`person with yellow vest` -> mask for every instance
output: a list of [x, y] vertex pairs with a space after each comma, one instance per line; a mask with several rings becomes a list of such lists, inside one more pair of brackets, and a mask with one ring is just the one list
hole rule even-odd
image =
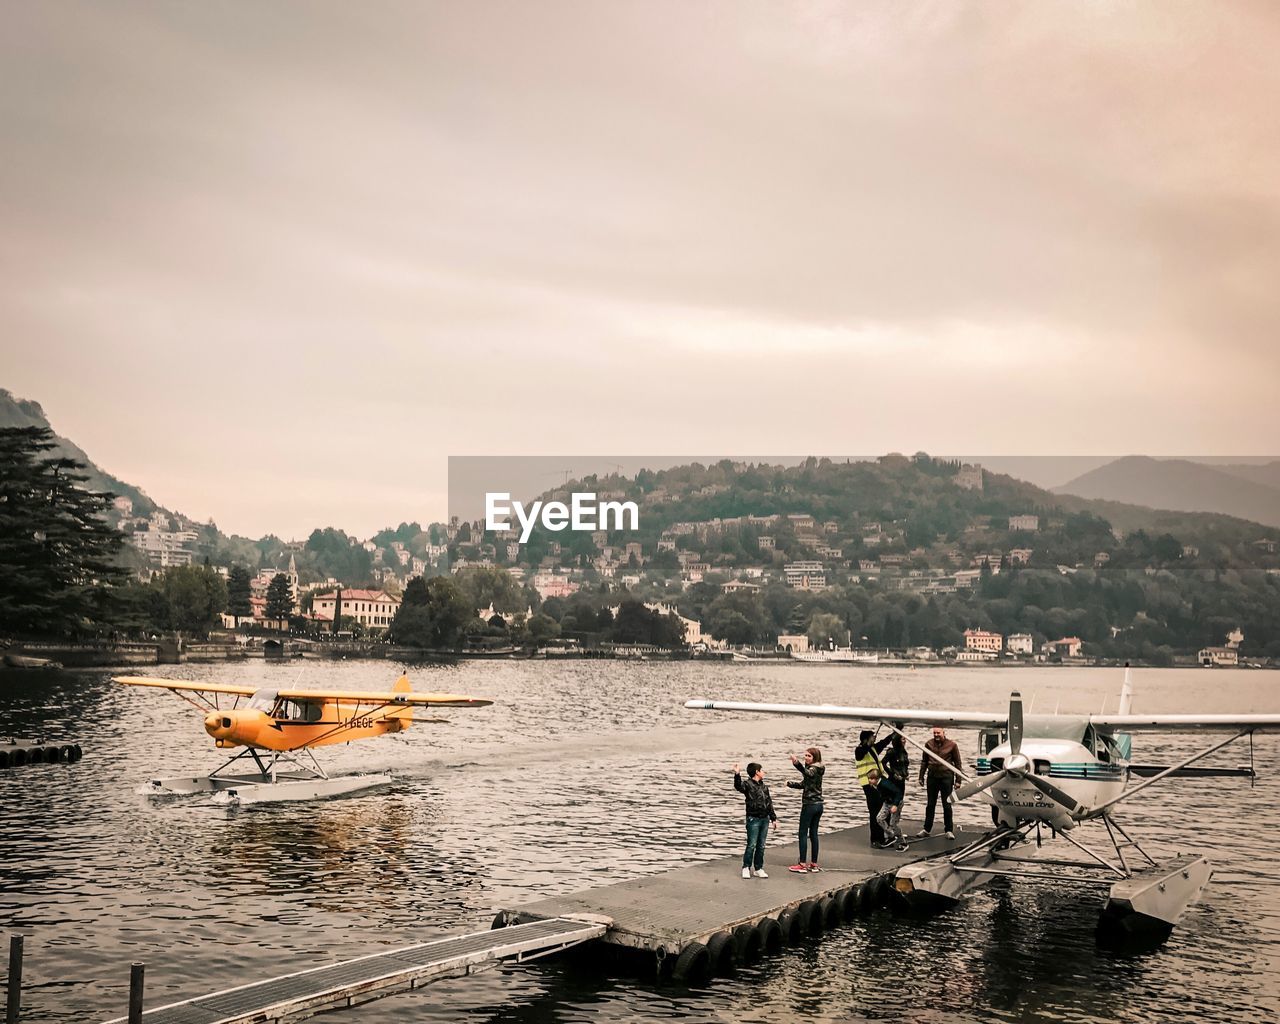
[[885, 834], [878, 818], [883, 800], [876, 786], [870, 781], [870, 773], [875, 770], [883, 778], [887, 773], [878, 756], [891, 742], [893, 733], [877, 743], [874, 739], [874, 731], [867, 729], [860, 733], [860, 741], [854, 752], [854, 760], [859, 784], [863, 790], [869, 813], [870, 831], [870, 845], [877, 848], [884, 842]]

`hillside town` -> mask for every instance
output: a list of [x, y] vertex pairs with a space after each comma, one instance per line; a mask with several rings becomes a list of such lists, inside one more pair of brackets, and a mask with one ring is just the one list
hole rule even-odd
[[[1218, 618], [1196, 646], [1125, 643], [1138, 634], [1158, 635], [1148, 609], [1122, 607], [1179, 580], [1217, 577], [1240, 566], [1275, 581], [1280, 575], [1274, 531], [1242, 539], [1126, 531], [1088, 513], [1049, 505], [972, 464], [941, 464], [923, 457], [884, 456], [875, 466], [878, 486], [901, 479], [933, 489], [939, 508], [852, 501], [841, 514], [839, 498], [794, 473], [769, 492], [769, 503], [824, 509], [711, 515], [755, 488], [763, 467], [737, 462], [635, 479], [591, 480], [601, 499], [636, 501], [642, 528], [559, 535], [540, 529], [522, 545], [515, 529], [486, 530], [484, 520], [455, 517], [424, 527], [409, 523], [365, 539], [318, 529], [306, 540], [251, 547], [243, 561], [259, 560], [249, 583], [249, 608], [220, 615], [223, 628], [388, 637], [410, 581], [445, 577], [459, 582], [472, 601], [468, 643], [480, 647], [535, 640], [569, 650], [596, 647], [611, 635], [601, 624], [626, 600], [679, 624], [680, 642], [694, 651], [775, 653], [807, 660], [896, 659], [918, 661], [1082, 664], [1105, 658], [1149, 656], [1168, 664], [1240, 665], [1241, 623]], [[113, 504], [136, 560], [139, 580], [179, 567], [204, 564], [226, 579], [237, 559], [211, 527], [156, 509], [139, 516], [126, 497]], [[1114, 591], [1101, 612], [1085, 613], [1068, 599], [1105, 585]], [[289, 606], [269, 609], [268, 592], [278, 576], [287, 581]], [[546, 497], [566, 497], [572, 483]]]

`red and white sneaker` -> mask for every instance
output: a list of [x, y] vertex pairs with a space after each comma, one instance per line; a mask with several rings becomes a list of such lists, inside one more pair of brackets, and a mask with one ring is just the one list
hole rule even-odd
[[788, 870], [792, 872], [801, 873], [806, 873], [808, 870], [808, 865], [803, 863], [798, 863], [793, 865], [789, 866]]
[[816, 873], [822, 870], [817, 863], [810, 863], [808, 866], [808, 872], [812, 873]]

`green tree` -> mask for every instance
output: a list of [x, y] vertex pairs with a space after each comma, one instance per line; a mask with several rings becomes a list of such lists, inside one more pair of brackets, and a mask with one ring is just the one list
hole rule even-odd
[[226, 585], [228, 598], [226, 613], [239, 618], [252, 616], [251, 591], [251, 578], [247, 567], [237, 564], [233, 564], [229, 571]]
[[283, 573], [278, 573], [271, 580], [267, 590], [265, 612], [265, 617], [269, 620], [281, 620], [288, 619], [293, 613], [294, 604], [290, 581], [287, 575]]
[[546, 614], [538, 613], [533, 616], [528, 625], [528, 630], [531, 638], [536, 642], [540, 643], [558, 635], [560, 627], [556, 621]]
[[815, 612], [810, 620], [807, 631], [807, 636], [812, 646], [826, 648], [833, 643], [837, 646], [845, 646], [848, 642], [848, 632], [839, 616], [830, 613], [820, 612]]
[[209, 566], [181, 566], [171, 568], [165, 572], [159, 583], [167, 618], [166, 627], [179, 632], [204, 636], [220, 621], [219, 614], [227, 603], [226, 587], [221, 577]]
[[95, 632], [110, 623], [110, 589], [124, 581], [125, 573], [118, 560], [124, 536], [107, 524], [104, 517], [112, 495], [85, 489], [85, 465], [72, 459], [47, 455], [55, 446], [52, 432], [45, 427], [0, 428], [0, 580], [0, 634], [70, 636]]
[[445, 577], [435, 577], [426, 581], [416, 578], [406, 587], [401, 606], [390, 628], [390, 635], [394, 642], [429, 649], [450, 649], [457, 646], [465, 626], [475, 619], [475, 613], [466, 600], [453, 580]]
[[520, 585], [505, 569], [495, 566], [473, 566], [456, 573], [455, 580], [462, 595], [474, 610], [484, 609], [492, 604], [496, 611], [513, 613], [524, 610], [526, 604]]

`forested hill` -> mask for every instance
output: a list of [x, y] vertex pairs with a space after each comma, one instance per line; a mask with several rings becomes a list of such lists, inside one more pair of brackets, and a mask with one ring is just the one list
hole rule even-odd
[[[1054, 493], [1009, 476], [971, 467], [965, 474], [958, 462], [917, 456], [886, 455], [874, 461], [837, 461], [813, 458], [791, 468], [723, 460], [710, 465], [692, 464], [656, 472], [642, 471], [633, 479], [588, 477], [542, 495], [545, 500], [584, 488], [639, 501], [641, 541], [648, 541], [680, 523], [755, 516], [808, 514], [841, 536], [861, 534], [873, 523], [896, 525], [894, 532], [906, 549], [928, 547], [943, 538], [954, 541], [974, 532], [1020, 533], [1006, 529], [1010, 517], [1033, 515], [1040, 517], [1039, 548], [1054, 536], [1053, 526], [1079, 514], [1106, 521], [1102, 532], [1170, 534], [1188, 546], [1235, 544], [1280, 536], [1276, 529], [1221, 514], [1170, 511]], [[754, 534], [775, 532], [769, 527], [759, 527]], [[1086, 532], [1097, 533], [1097, 522]], [[977, 475], [982, 485], [971, 486]]]
[[[59, 454], [84, 463], [88, 486], [92, 489], [130, 498], [134, 502], [135, 510], [145, 513], [156, 507], [154, 502], [140, 489], [100, 469], [78, 445], [54, 431]], [[0, 428], [42, 427], [54, 430], [38, 402], [17, 398], [7, 390], [0, 387]]]

